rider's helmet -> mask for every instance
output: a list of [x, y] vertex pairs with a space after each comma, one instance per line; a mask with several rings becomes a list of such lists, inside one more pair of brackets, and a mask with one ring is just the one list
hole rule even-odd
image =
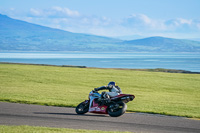
[[112, 81], [108, 83], [108, 87], [111, 88], [117, 84], [113, 81]]

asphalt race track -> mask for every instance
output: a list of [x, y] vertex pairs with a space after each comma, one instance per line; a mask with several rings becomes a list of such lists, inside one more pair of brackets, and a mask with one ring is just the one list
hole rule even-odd
[[171, 132], [178, 133], [200, 133], [200, 120], [186, 119], [188, 118], [180, 117], [168, 116], [158, 115], [139, 113], [127, 113], [120, 117], [114, 118], [107, 115], [101, 115], [88, 113], [84, 115], [77, 115], [74, 108], [55, 107], [47, 106], [32, 105], [1, 102], [0, 103], [0, 125], [24, 125], [37, 126], [54, 127], [63, 128], [86, 129], [96, 130], [117, 131], [122, 131], [141, 132], [146, 133], [144, 132], [152, 133], [150, 132], [157, 133], [173, 133]]

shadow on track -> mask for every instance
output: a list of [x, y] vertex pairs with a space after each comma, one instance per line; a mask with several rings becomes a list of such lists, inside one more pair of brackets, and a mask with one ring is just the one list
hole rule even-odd
[[81, 114], [67, 113], [57, 113], [43, 112], [34, 112], [34, 114], [44, 114], [57, 115], [68, 115], [73, 116], [71, 115], [80, 116], [90, 116], [103, 117], [110, 117], [108, 115], [104, 115], [100, 114], [101, 115], [87, 114]]

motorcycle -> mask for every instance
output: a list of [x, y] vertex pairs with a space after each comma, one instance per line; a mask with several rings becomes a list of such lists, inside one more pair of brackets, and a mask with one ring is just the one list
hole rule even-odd
[[84, 114], [88, 112], [91, 113], [105, 114], [109, 114], [112, 117], [117, 117], [123, 115], [126, 111], [127, 107], [126, 103], [133, 100], [135, 97], [134, 95], [128, 94], [120, 94], [114, 97], [109, 98], [111, 99], [106, 99], [98, 100], [101, 99], [101, 94], [94, 90], [92, 90], [89, 94], [89, 100], [85, 100], [85, 101], [80, 103], [76, 108], [75, 110], [77, 114]]

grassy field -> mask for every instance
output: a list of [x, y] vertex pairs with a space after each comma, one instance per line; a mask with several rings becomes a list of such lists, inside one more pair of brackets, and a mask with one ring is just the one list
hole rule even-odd
[[74, 107], [82, 101], [88, 98], [88, 94], [93, 88], [105, 85], [110, 81], [116, 81], [124, 93], [134, 94], [136, 97], [134, 101], [128, 103], [128, 111], [142, 112], [155, 113], [169, 115], [183, 116], [196, 118], [200, 118], [200, 74], [186, 74], [174, 73], [154, 72], [140, 71], [128, 70], [106, 69], [84, 68], [61, 67], [51, 66], [24, 65], [16, 64], [0, 64], [0, 101], [14, 102], [35, 104], [59, 106], [65, 106]]
[[131, 133], [129, 132], [125, 132], [111, 131], [107, 131], [91, 130], [83, 130], [75, 129], [59, 128], [55, 128], [41, 127], [25, 126], [8, 126], [0, 125], [0, 132], [3, 133]]

